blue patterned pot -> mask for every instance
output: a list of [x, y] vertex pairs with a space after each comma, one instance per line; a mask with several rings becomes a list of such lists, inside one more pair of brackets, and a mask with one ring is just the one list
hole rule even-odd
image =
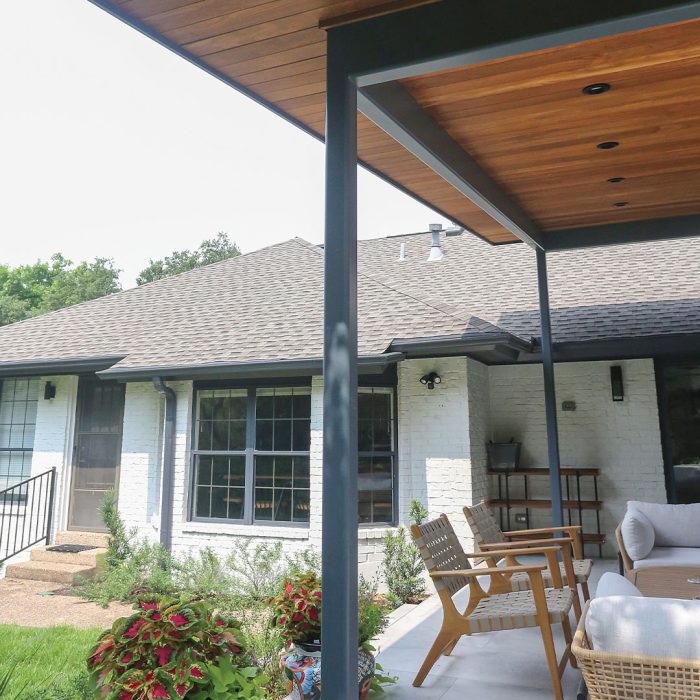
[[[288, 689], [290, 693], [287, 700], [321, 700], [321, 650], [319, 644], [295, 644], [286, 652], [282, 653], [281, 659], [288, 681]], [[376, 663], [373, 655], [361, 649], [358, 652], [358, 700], [365, 700], [370, 688], [374, 676]]]

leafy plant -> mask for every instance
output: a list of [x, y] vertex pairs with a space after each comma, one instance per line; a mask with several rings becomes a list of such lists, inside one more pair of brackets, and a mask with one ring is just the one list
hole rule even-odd
[[358, 634], [360, 645], [368, 651], [375, 651], [369, 642], [378, 636], [387, 628], [388, 620], [386, 613], [386, 607], [378, 602], [377, 592], [378, 588], [376, 581], [369, 581], [361, 576], [359, 581], [358, 602]]
[[[251, 658], [245, 653], [239, 638], [239, 625], [231, 620], [214, 613], [212, 607], [204, 601], [144, 598], [135, 605], [136, 611], [132, 616], [116, 620], [112, 627], [101, 635], [88, 658], [88, 666], [98, 694], [106, 700], [148, 700], [159, 698], [176, 700], [192, 692], [206, 691], [212, 693], [214, 681], [221, 682], [221, 678], [208, 665], [220, 663], [221, 657], [230, 656], [232, 663], [241, 668], [251, 668]], [[256, 696], [242, 695], [247, 698]]]
[[313, 642], [320, 639], [321, 629], [321, 613], [322, 593], [320, 579], [313, 573], [308, 573], [285, 581], [279, 594], [269, 602], [272, 610], [271, 624], [277, 626], [281, 631], [283, 638], [289, 642], [304, 643]]
[[[408, 536], [405, 528], [400, 527], [394, 532], [387, 532], [384, 539], [384, 575], [389, 593], [387, 597], [393, 605], [397, 607], [402, 604], [412, 601], [425, 593], [425, 582], [423, 578], [423, 567], [420, 554]], [[420, 524], [428, 515], [427, 511], [417, 499], [413, 498], [409, 507], [409, 516], [416, 524]]]
[[263, 700], [267, 678], [259, 673], [258, 669], [254, 666], [241, 667], [236, 665], [231, 656], [222, 656], [214, 663], [207, 664], [204, 668], [204, 677], [199, 688], [193, 688], [193, 692], [188, 693], [188, 698], [195, 700], [229, 700], [236, 698], [243, 700]]
[[176, 588], [194, 597], [201, 596], [227, 596], [233, 593], [235, 586], [235, 582], [226, 565], [211, 548], [207, 547], [198, 551], [196, 555], [192, 554], [185, 555], [182, 559], [172, 562], [173, 580]]

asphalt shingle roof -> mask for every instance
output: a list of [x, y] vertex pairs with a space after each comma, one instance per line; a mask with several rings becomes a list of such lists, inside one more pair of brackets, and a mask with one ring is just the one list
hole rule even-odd
[[[323, 330], [323, 250], [298, 238], [200, 269], [0, 328], [0, 363], [123, 355], [119, 369], [316, 358], [322, 356]], [[462, 334], [487, 336], [505, 331], [526, 339], [540, 335], [534, 253], [524, 245], [492, 247], [468, 234], [443, 240], [445, 259], [428, 264], [429, 233], [360, 241], [358, 294], [360, 355], [373, 355], [385, 352], [393, 340]], [[551, 254], [549, 267], [555, 341], [700, 332], [700, 238]], [[405, 245], [406, 259], [399, 262], [400, 245]]]

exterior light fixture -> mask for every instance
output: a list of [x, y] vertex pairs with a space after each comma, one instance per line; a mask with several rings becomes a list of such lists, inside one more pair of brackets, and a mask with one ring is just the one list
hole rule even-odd
[[612, 394], [612, 401], [617, 402], [624, 401], [624, 390], [622, 368], [620, 365], [615, 365], [610, 367], [611, 386]]
[[601, 150], [608, 150], [613, 149], [619, 146], [619, 142], [615, 141], [608, 141], [604, 142], [598, 143], [596, 147]]
[[429, 390], [433, 390], [436, 384], [441, 384], [441, 379], [440, 375], [435, 372], [430, 373], [425, 375], [420, 378], [420, 383], [426, 386]]
[[583, 93], [587, 95], [598, 95], [607, 92], [611, 89], [611, 85], [608, 83], [595, 83], [585, 86], [582, 90]]
[[50, 400], [55, 398], [56, 394], [56, 385], [50, 381], [46, 381], [44, 389], [44, 400]]
[[607, 182], [615, 184], [625, 181], [626, 177], [612, 177], [607, 180]]

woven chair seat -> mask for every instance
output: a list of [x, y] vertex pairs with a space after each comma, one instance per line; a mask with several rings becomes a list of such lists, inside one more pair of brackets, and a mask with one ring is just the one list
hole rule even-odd
[[[589, 559], [573, 560], [574, 576], [577, 583], [585, 583], [590, 576], [593, 565], [593, 561]], [[530, 589], [530, 582], [527, 573], [518, 573], [511, 576], [511, 583], [514, 591], [525, 591]], [[545, 587], [550, 587], [554, 584], [550, 573], [547, 569], [541, 572]], [[559, 563], [563, 584], [567, 586], [567, 577], [563, 562]], [[525, 563], [526, 557], [517, 557], [519, 562]]]
[[[474, 632], [486, 632], [533, 627], [537, 626], [535, 601], [531, 591], [517, 591], [512, 593], [502, 594], [482, 599], [468, 618], [469, 624]], [[545, 594], [551, 623], [560, 623], [563, 619], [567, 618], [573, 603], [573, 592], [568, 589], [546, 589]]]

